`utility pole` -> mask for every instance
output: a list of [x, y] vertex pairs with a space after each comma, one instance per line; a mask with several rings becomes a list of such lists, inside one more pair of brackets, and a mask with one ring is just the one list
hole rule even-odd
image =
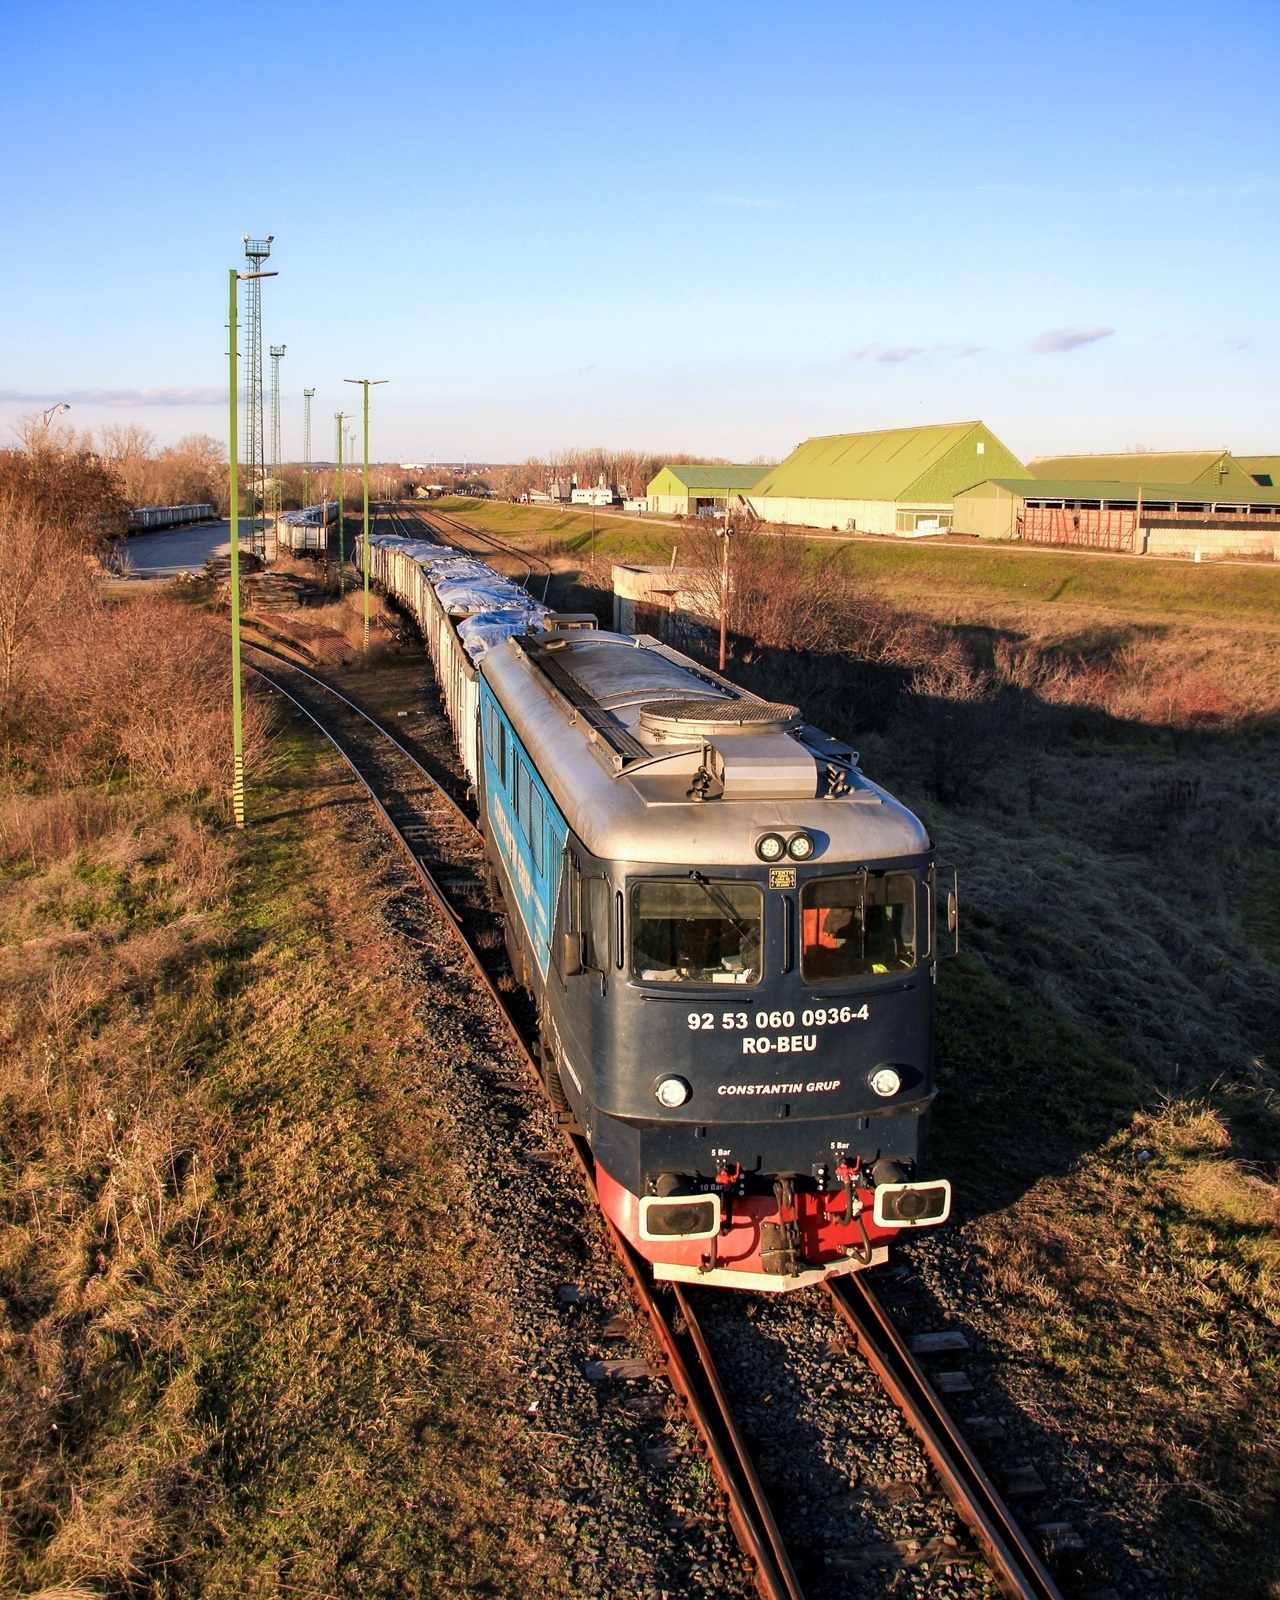
[[345, 552], [344, 509], [343, 438], [345, 414], [340, 412], [335, 414], [337, 429], [338, 512], [339, 574], [339, 595], [345, 593]]
[[254, 293], [260, 293], [257, 279], [278, 273], [240, 273], [233, 267], [229, 273], [229, 473], [230, 565], [230, 594], [232, 629], [233, 727], [233, 814], [236, 827], [243, 830], [245, 824], [239, 568], [239, 467], [237, 450], [238, 396], [237, 304], [239, 279], [251, 280]]
[[369, 387], [385, 384], [390, 380], [371, 380], [367, 379], [343, 380], [349, 383], [361, 385], [363, 389], [363, 539], [364, 613], [364, 649], [367, 655], [369, 643], [370, 621], [370, 569], [369, 475]]
[[726, 508], [726, 520], [722, 535], [723, 541], [721, 587], [719, 658], [719, 672], [724, 673], [726, 666], [727, 644], [727, 619], [730, 584], [730, 546], [731, 526]]

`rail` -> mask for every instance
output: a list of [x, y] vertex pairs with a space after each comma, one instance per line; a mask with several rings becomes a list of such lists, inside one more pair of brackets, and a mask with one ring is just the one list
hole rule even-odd
[[1003, 1594], [1014, 1600], [1062, 1600], [1057, 1587], [936, 1395], [905, 1342], [869, 1288], [854, 1274], [827, 1281], [827, 1288], [838, 1314], [856, 1335], [858, 1352], [865, 1358], [923, 1447], [947, 1496], [975, 1538]]

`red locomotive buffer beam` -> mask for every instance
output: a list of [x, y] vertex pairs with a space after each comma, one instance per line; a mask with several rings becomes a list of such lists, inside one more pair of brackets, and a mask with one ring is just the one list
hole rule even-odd
[[617, 1182], [599, 1165], [595, 1175], [602, 1208], [625, 1239], [653, 1268], [655, 1279], [774, 1291], [790, 1290], [886, 1261], [889, 1245], [903, 1227], [938, 1225], [950, 1215], [950, 1183], [866, 1185], [853, 1168], [839, 1168], [840, 1187], [823, 1191], [798, 1188], [790, 1178], [778, 1178], [771, 1194], [740, 1194], [736, 1180], [718, 1182], [715, 1191], [639, 1197]]

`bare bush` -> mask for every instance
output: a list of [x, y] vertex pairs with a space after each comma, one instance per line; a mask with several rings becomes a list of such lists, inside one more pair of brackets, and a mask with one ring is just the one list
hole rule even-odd
[[0, 451], [0, 500], [31, 517], [42, 535], [61, 534], [82, 545], [91, 547], [106, 538], [122, 535], [126, 529], [128, 504], [120, 482], [108, 464], [93, 452], [88, 441], [77, 443], [72, 435], [65, 438], [33, 435], [26, 450]]
[[[226, 794], [232, 774], [230, 643], [214, 622], [176, 600], [148, 599], [121, 604], [98, 603], [47, 636], [39, 664], [43, 707], [39, 744], [39, 763], [44, 771], [68, 781], [86, 773], [120, 773], [183, 797]], [[266, 758], [266, 710], [250, 696], [245, 703], [246, 775], [261, 771]]]
[[90, 576], [73, 533], [55, 520], [43, 520], [30, 497], [0, 487], [0, 704], [8, 714], [31, 643], [52, 616], [82, 609], [90, 593]]

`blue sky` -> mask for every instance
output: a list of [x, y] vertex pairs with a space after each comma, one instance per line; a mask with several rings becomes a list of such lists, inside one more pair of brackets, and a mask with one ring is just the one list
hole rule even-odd
[[390, 459], [513, 459], [575, 444], [780, 456], [811, 434], [980, 416], [1022, 457], [1056, 450], [1228, 446], [1240, 452], [1280, 451], [1278, 6], [1267, 5], [823, 3], [511, 4], [86, 4], [5, 0], [3, 133], [8, 248], [0, 254], [0, 422], [66, 397], [80, 426], [138, 420], [165, 442], [194, 429], [224, 435], [226, 268], [240, 263], [240, 235], [274, 233], [276, 278], [264, 286], [266, 338], [284, 344], [285, 454], [300, 451], [302, 387], [316, 387], [316, 455], [329, 451], [333, 412], [356, 398], [344, 376], [389, 378], [374, 400], [373, 454]]

